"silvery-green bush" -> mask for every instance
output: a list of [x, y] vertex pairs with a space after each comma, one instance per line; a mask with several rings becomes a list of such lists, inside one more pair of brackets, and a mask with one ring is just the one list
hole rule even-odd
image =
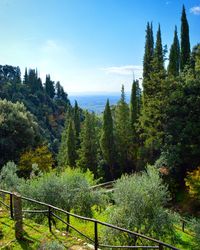
[[62, 250], [66, 249], [62, 244], [57, 241], [53, 241], [51, 242], [41, 243], [38, 249], [39, 250]]
[[3, 189], [10, 191], [18, 191], [18, 189], [20, 185], [23, 180], [18, 177], [17, 174], [17, 167], [15, 163], [13, 162], [9, 162], [3, 166], [0, 172], [0, 188]]
[[[115, 190], [113, 195], [115, 203], [114, 208], [111, 210], [109, 222], [120, 227], [124, 228], [153, 237], [161, 239], [171, 238], [174, 239], [173, 216], [165, 206], [169, 200], [170, 196], [166, 186], [164, 185], [157, 169], [152, 166], [148, 166], [145, 172], [140, 173], [129, 176], [127, 175], [123, 176], [115, 185]], [[134, 245], [141, 242], [137, 239], [127, 234], [123, 234], [116, 230], [108, 229], [105, 233], [105, 240], [111, 244], [130, 244]], [[144, 243], [148, 245], [148, 242]]]
[[[91, 190], [91, 182], [92, 182], [90, 174], [86, 174], [78, 170], [68, 170], [62, 173], [51, 172], [35, 178], [26, 180], [19, 188], [20, 192], [23, 196], [29, 197], [34, 199], [40, 201], [50, 204], [68, 211], [72, 210], [76, 213], [87, 216], [92, 216], [92, 205], [99, 204], [104, 201], [100, 198], [100, 194]], [[33, 203], [27, 202], [23, 203], [28, 207], [33, 207], [36, 205]]]

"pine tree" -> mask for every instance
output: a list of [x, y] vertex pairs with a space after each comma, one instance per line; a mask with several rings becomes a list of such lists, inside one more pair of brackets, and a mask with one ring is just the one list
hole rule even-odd
[[118, 155], [118, 162], [121, 168], [121, 173], [128, 172], [126, 171], [131, 171], [133, 166], [131, 161], [132, 157], [131, 146], [131, 127], [130, 120], [129, 109], [128, 105], [125, 100], [124, 86], [122, 84], [121, 96], [120, 100], [117, 105], [116, 108], [115, 115], [115, 119], [116, 139], [116, 144]]
[[70, 167], [74, 167], [75, 166], [75, 162], [77, 157], [76, 152], [76, 141], [74, 128], [72, 120], [70, 119], [67, 132], [67, 139], [66, 143], [67, 149], [67, 163]]
[[116, 161], [115, 160], [115, 145], [114, 138], [113, 125], [113, 121], [109, 103], [109, 100], [107, 100], [105, 108], [103, 115], [103, 122], [101, 135], [100, 144], [104, 160], [105, 160], [109, 167], [110, 172], [112, 180], [114, 177], [114, 166]]
[[180, 63], [180, 68], [182, 72], [187, 64], [189, 64], [190, 58], [190, 46], [189, 31], [189, 27], [187, 19], [184, 4], [182, 9], [181, 24], [181, 46]]
[[175, 77], [179, 75], [180, 63], [180, 49], [178, 37], [177, 32], [177, 28], [175, 25], [174, 38], [173, 43], [170, 50], [169, 60], [168, 69], [168, 75], [170, 75], [175, 76]]
[[96, 125], [95, 117], [94, 113], [90, 114], [89, 112], [86, 112], [85, 116], [85, 120], [84, 120], [80, 136], [80, 141], [81, 141], [80, 145], [80, 149], [78, 151], [78, 155], [79, 159], [77, 161], [77, 165], [85, 171], [88, 169], [92, 171], [93, 172], [95, 177], [97, 177], [97, 152], [98, 146], [97, 142], [98, 142], [97, 138]]

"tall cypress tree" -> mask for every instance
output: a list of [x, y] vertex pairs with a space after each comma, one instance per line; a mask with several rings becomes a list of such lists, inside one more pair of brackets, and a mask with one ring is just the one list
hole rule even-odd
[[138, 150], [139, 146], [138, 144], [139, 140], [139, 136], [137, 130], [137, 125], [140, 112], [141, 104], [141, 91], [139, 86], [139, 82], [140, 81], [137, 80], [133, 81], [131, 93], [130, 106], [130, 121], [132, 133], [132, 146], [133, 158], [135, 165], [138, 157]]
[[76, 157], [76, 144], [75, 133], [73, 123], [71, 119], [70, 119], [67, 132], [67, 139], [66, 143], [67, 149], [67, 164], [72, 167], [76, 166], [75, 165]]
[[132, 144], [131, 135], [131, 128], [129, 111], [129, 107], [125, 99], [124, 87], [122, 84], [121, 97], [116, 107], [115, 116], [115, 120], [116, 140], [116, 145], [118, 153], [118, 162], [121, 168], [121, 173], [127, 172], [132, 170], [132, 153], [131, 142]]
[[47, 94], [52, 98], [54, 98], [55, 94], [55, 91], [54, 82], [51, 80], [50, 75], [46, 75], [45, 88]]
[[80, 114], [79, 107], [77, 101], [75, 101], [74, 112], [74, 122], [75, 130], [76, 140], [76, 144], [77, 148], [79, 147], [80, 143], [80, 139], [79, 137], [81, 128], [80, 127]]
[[163, 51], [161, 35], [160, 23], [159, 25], [156, 38], [156, 44], [153, 57], [153, 64], [152, 62], [153, 69], [153, 73], [165, 72], [164, 71], [164, 62]]
[[169, 58], [168, 71], [168, 75], [177, 76], [179, 75], [180, 63], [180, 50], [179, 41], [177, 33], [177, 28], [175, 25], [174, 38], [173, 43], [170, 50]]
[[154, 46], [153, 37], [153, 31], [152, 22], [150, 26], [149, 22], [147, 23], [146, 34], [145, 47], [145, 51], [143, 61], [143, 77], [144, 81], [149, 79], [150, 78], [151, 66], [151, 62], [153, 58], [153, 50]]
[[143, 103], [141, 115], [139, 120], [140, 124], [141, 132], [141, 137], [139, 137], [143, 140], [145, 147], [146, 155], [149, 161], [153, 163], [158, 152], [162, 144], [163, 136], [163, 124], [162, 105], [164, 97], [163, 92], [165, 81], [165, 74], [164, 63], [162, 42], [160, 25], [159, 25], [157, 33], [156, 41], [156, 45], [154, 51], [153, 59], [151, 63], [152, 70], [150, 74], [150, 78], [145, 84], [145, 91], [143, 95]]
[[24, 84], [28, 84], [28, 75], [27, 68], [26, 66], [25, 71], [23, 82]]
[[182, 9], [181, 24], [181, 48], [180, 63], [180, 67], [181, 71], [183, 71], [185, 66], [189, 63], [190, 59], [190, 46], [189, 31], [189, 27], [187, 19], [184, 4]]
[[96, 128], [96, 124], [95, 117], [94, 113], [90, 114], [89, 112], [86, 112], [85, 117], [81, 131], [80, 138], [81, 143], [80, 144], [80, 149], [78, 150], [78, 154], [79, 158], [77, 161], [77, 165], [85, 171], [87, 170], [87, 168], [91, 170], [94, 174], [95, 177], [97, 177], [97, 156], [98, 144]]
[[107, 100], [107, 101], [103, 115], [103, 123], [101, 136], [100, 143], [101, 148], [103, 156], [103, 157], [108, 165], [112, 179], [114, 178], [114, 174], [115, 156], [115, 148], [113, 128], [113, 121], [109, 103], [109, 100]]
[[135, 128], [135, 125], [140, 112], [141, 100], [141, 91], [139, 87], [139, 83], [138, 80], [134, 80], [136, 81], [133, 81], [131, 93], [130, 104], [130, 120], [132, 128]]

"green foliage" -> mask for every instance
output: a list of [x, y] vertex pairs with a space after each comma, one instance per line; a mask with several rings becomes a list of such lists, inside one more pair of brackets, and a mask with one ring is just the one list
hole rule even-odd
[[[164, 71], [164, 60], [163, 49], [162, 45], [161, 32], [160, 25], [159, 25], [156, 38], [156, 45], [154, 51], [152, 63], [152, 69], [154, 73], [159, 73]], [[151, 73], [150, 74], [151, 76]]]
[[67, 140], [66, 144], [67, 148], [67, 165], [69, 165], [69, 166], [73, 167], [75, 166], [75, 162], [77, 158], [76, 151], [76, 141], [74, 127], [74, 123], [73, 125], [72, 120], [70, 120], [69, 123], [67, 133]]
[[200, 167], [196, 168], [198, 169], [193, 170], [193, 171], [188, 173], [186, 178], [185, 181], [186, 186], [188, 187], [189, 193], [191, 196], [196, 198], [200, 200]]
[[75, 101], [74, 110], [74, 122], [76, 137], [77, 142], [75, 143], [77, 143], [77, 147], [79, 147], [80, 142], [79, 138], [81, 127], [80, 127], [81, 125], [80, 112], [77, 101]]
[[103, 115], [103, 122], [101, 135], [100, 142], [101, 149], [102, 151], [103, 157], [108, 165], [109, 167], [110, 173], [112, 180], [114, 177], [114, 167], [116, 162], [115, 155], [115, 143], [114, 139], [113, 122], [112, 116], [109, 103], [109, 100], [107, 100], [107, 101]]
[[38, 249], [39, 250], [63, 250], [65, 249], [64, 245], [63, 245], [57, 241], [53, 241], [51, 242], [41, 243], [41, 244]]
[[[17, 102], [22, 102], [29, 112], [31, 112], [36, 118], [38, 123], [42, 129], [42, 133], [43, 141], [48, 142], [53, 152], [57, 152], [60, 139], [61, 132], [63, 128], [66, 110], [70, 107], [70, 103], [67, 96], [59, 82], [59, 87], [56, 85], [58, 88], [56, 88], [56, 96], [52, 94], [47, 94], [41, 80], [38, 76], [37, 69], [25, 69], [25, 73], [24, 77], [23, 82], [21, 82], [20, 75], [20, 71], [19, 67], [15, 67], [6, 65], [4, 66], [0, 65], [1, 72], [0, 89], [0, 99], [6, 99], [15, 103]], [[57, 95], [57, 91], [60, 93]]]
[[[153, 58], [154, 48], [153, 35], [153, 31], [152, 22], [150, 26], [149, 21], [147, 24], [146, 32], [145, 49], [143, 63], [143, 75], [144, 81], [149, 79], [151, 70], [152, 70], [151, 66], [151, 62]], [[145, 89], [144, 90], [145, 92]]]
[[[114, 199], [115, 203], [114, 208], [110, 215], [110, 223], [127, 229], [153, 237], [161, 239], [166, 239], [166, 237], [173, 237], [174, 232], [173, 225], [173, 221], [172, 216], [168, 210], [164, 207], [169, 200], [169, 194], [166, 187], [163, 183], [156, 168], [152, 166], [148, 166], [145, 173], [137, 174], [130, 176], [124, 176], [115, 184]], [[106, 233], [105, 238], [109, 243], [117, 242], [121, 244], [137, 244], [137, 239], [133, 238], [128, 235], [124, 235], [115, 230], [108, 229]]]
[[180, 49], [178, 37], [177, 32], [177, 28], [175, 25], [174, 38], [173, 43], [170, 50], [169, 58], [168, 71], [168, 75], [170, 75], [175, 76], [175, 77], [179, 75], [180, 63]]
[[21, 152], [30, 148], [38, 145], [41, 141], [41, 136], [40, 129], [33, 115], [29, 112], [28, 112], [23, 104], [18, 102], [17, 103], [13, 103], [9, 101], [0, 99], [0, 153], [1, 151], [0, 166], [1, 166], [10, 160], [17, 161]]
[[54, 98], [55, 94], [55, 90], [54, 83], [50, 78], [50, 75], [46, 75], [45, 88], [46, 93], [51, 97], [49, 98]]
[[128, 171], [131, 171], [133, 168], [132, 161], [131, 163], [132, 157], [132, 150], [131, 131], [131, 127], [129, 111], [129, 107], [125, 99], [124, 87], [122, 84], [121, 97], [116, 107], [115, 114], [115, 126], [116, 140], [116, 144], [118, 155], [118, 162], [120, 166], [121, 170], [120, 171], [121, 174]]
[[194, 249], [198, 250], [200, 246], [200, 220], [194, 219], [191, 221], [193, 230], [195, 235], [194, 239], [194, 243], [195, 245], [194, 244]]
[[98, 147], [99, 147], [98, 143], [97, 132], [97, 122], [94, 113], [90, 114], [90, 113], [86, 111], [85, 115], [85, 119], [83, 123], [81, 132], [80, 137], [80, 141], [81, 141], [80, 145], [80, 149], [78, 151], [78, 155], [79, 157], [77, 161], [77, 166], [78, 166], [85, 171], [88, 169], [92, 171], [93, 172], [95, 177], [97, 177], [97, 163], [98, 165], [97, 159]]
[[31, 174], [33, 164], [37, 164], [39, 170], [43, 172], [49, 172], [52, 168], [54, 164], [52, 153], [51, 153], [46, 145], [44, 145], [40, 146], [36, 147], [38, 148], [32, 149], [21, 154], [19, 162], [19, 168], [24, 176], [29, 176], [30, 172]]
[[[98, 193], [93, 192], [90, 188], [91, 174], [87, 174], [87, 179], [84, 174], [79, 170], [66, 170], [68, 171], [59, 174], [52, 172], [33, 179], [26, 180], [26, 182], [23, 182], [19, 189], [22, 195], [33, 198], [37, 200], [42, 201], [46, 203], [54, 205], [65, 210], [70, 211], [73, 209], [74, 212], [87, 216], [91, 216], [92, 212], [91, 208], [98, 200]], [[31, 206], [30, 202], [27, 206]], [[88, 176], [90, 181], [88, 181]]]
[[180, 67], [181, 71], [183, 71], [186, 65], [189, 64], [190, 60], [190, 46], [189, 31], [189, 27], [187, 19], [184, 4], [182, 9], [181, 24], [181, 46], [180, 63]]
[[17, 175], [17, 167], [14, 162], [8, 162], [7, 164], [2, 167], [0, 174], [0, 188], [6, 190], [13, 191], [17, 191], [20, 184], [21, 184], [22, 180]]

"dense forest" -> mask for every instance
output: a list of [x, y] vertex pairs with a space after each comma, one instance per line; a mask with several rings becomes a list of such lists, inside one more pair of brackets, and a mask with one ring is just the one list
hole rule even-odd
[[[175, 202], [180, 191], [188, 191], [199, 207], [200, 189], [200, 79], [200, 44], [196, 44], [191, 49], [188, 23], [184, 6], [182, 8], [180, 39], [176, 26], [172, 35], [173, 41], [169, 51], [163, 45], [160, 24], [155, 37], [152, 22], [148, 22], [146, 28], [145, 47], [143, 61], [143, 79], [141, 87], [138, 80], [133, 80], [131, 94], [130, 103], [126, 102], [125, 90], [123, 84], [121, 90], [121, 97], [116, 105], [111, 106], [108, 99], [103, 114], [99, 115], [80, 108], [77, 102], [72, 106], [63, 88], [59, 82], [54, 82], [48, 74], [44, 83], [39, 77], [36, 69], [26, 69], [22, 80], [19, 67], [7, 66], [0, 66], [0, 169], [9, 161], [13, 161], [18, 165], [17, 172], [18, 176], [28, 179], [34, 174], [38, 174], [49, 172], [53, 169], [63, 172], [67, 167], [80, 169], [87, 174], [88, 168], [95, 178], [102, 182], [118, 179], [123, 175], [144, 171], [147, 165], [155, 165], [168, 187]], [[124, 186], [128, 185], [124, 179]]]

